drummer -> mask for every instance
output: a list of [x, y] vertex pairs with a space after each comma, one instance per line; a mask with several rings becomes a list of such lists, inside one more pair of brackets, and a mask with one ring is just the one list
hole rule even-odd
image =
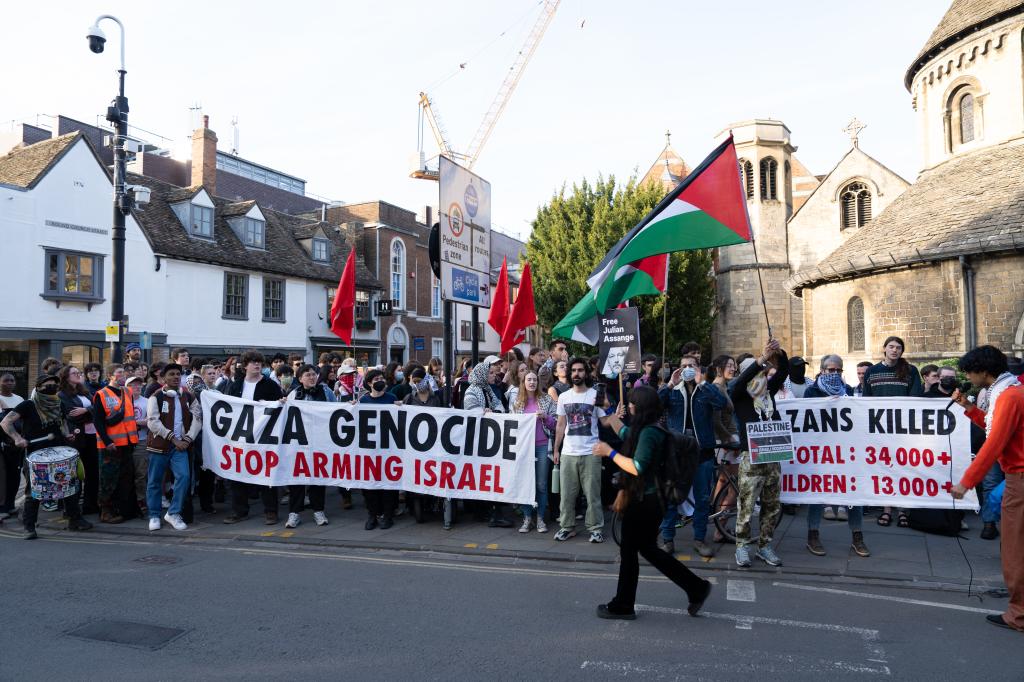
[[[24, 448], [28, 454], [46, 448], [72, 445], [75, 435], [68, 433], [60, 400], [57, 395], [58, 389], [58, 377], [47, 373], [38, 377], [35, 383], [35, 390], [31, 398], [19, 404], [0, 421], [0, 426], [11, 438], [17, 447]], [[36, 526], [40, 502], [31, 495], [31, 477], [27, 459], [23, 471], [27, 481], [23, 518], [25, 539], [37, 539]], [[89, 530], [93, 525], [82, 518], [79, 503], [81, 488], [80, 484], [75, 493], [64, 499], [64, 512], [68, 516], [68, 530]], [[17, 432], [15, 425], [21, 421], [21, 434]], [[30, 442], [50, 436], [48, 440]]]

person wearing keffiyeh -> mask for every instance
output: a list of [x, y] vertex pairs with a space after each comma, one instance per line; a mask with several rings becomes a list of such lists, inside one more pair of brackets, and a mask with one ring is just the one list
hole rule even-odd
[[[828, 398], [841, 399], [854, 395], [853, 388], [847, 385], [843, 378], [843, 361], [840, 356], [832, 354], [822, 357], [820, 364], [820, 372], [812, 385], [808, 386], [804, 394], [804, 398]], [[835, 506], [835, 513], [827, 518], [838, 520], [846, 520], [852, 534], [851, 547], [858, 556], [867, 557], [871, 555], [863, 540], [863, 507], [859, 506], [853, 507]], [[824, 556], [826, 552], [820, 541], [819, 531], [825, 505], [808, 505], [807, 525], [808, 529], [807, 550], [815, 555]]]
[[[470, 385], [463, 398], [463, 410], [482, 409], [486, 412], [504, 413], [505, 409], [503, 403], [495, 393], [491, 385], [498, 380], [497, 371], [500, 367], [501, 362], [499, 357], [491, 355], [487, 357], [473, 368], [468, 376]], [[489, 523], [490, 527], [512, 528], [513, 524], [506, 516], [507, 504], [496, 504], [492, 506]]]

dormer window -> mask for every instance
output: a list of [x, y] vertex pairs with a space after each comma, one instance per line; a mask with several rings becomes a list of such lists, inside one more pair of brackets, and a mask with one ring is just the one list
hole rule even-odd
[[263, 249], [265, 248], [265, 221], [247, 217], [244, 220], [244, 244], [248, 247]]
[[194, 204], [189, 204], [190, 210], [190, 215], [191, 233], [195, 236], [209, 238], [213, 238], [213, 224], [214, 212], [212, 208], [201, 206]]
[[318, 237], [314, 237], [312, 241], [312, 256], [315, 261], [322, 262], [327, 262], [329, 259], [329, 243], [327, 239]]

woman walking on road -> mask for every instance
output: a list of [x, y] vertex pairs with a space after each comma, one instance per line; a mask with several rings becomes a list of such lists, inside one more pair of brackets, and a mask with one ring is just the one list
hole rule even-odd
[[667, 432], [658, 426], [662, 411], [661, 402], [654, 388], [640, 386], [629, 392], [629, 410], [631, 426], [625, 427], [621, 420], [626, 409], [621, 405], [609, 423], [624, 441], [622, 454], [602, 441], [593, 447], [594, 456], [609, 457], [626, 475], [629, 482], [616, 501], [616, 511], [623, 514], [620, 550], [620, 568], [616, 595], [609, 603], [598, 605], [597, 614], [599, 618], [631, 620], [636, 618], [634, 607], [639, 575], [639, 556], [643, 556], [647, 561], [687, 593], [689, 604], [687, 610], [691, 616], [696, 616], [710, 594], [711, 583], [698, 577], [672, 556], [657, 547], [657, 538], [663, 515], [663, 508], [657, 489], [656, 477], [666, 452]]

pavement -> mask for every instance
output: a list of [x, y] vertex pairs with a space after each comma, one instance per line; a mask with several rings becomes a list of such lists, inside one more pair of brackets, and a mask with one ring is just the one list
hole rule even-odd
[[[260, 503], [254, 502], [249, 519], [231, 526], [221, 523], [228, 510], [227, 505], [217, 504], [218, 513], [210, 515], [197, 511], [195, 521], [187, 531], [177, 532], [164, 523], [162, 530], [151, 534], [144, 519], [117, 525], [99, 524], [94, 516], [86, 517], [96, 525], [89, 535], [143, 537], [155, 535], [178, 542], [234, 540], [306, 548], [340, 548], [395, 551], [601, 565], [617, 564], [618, 550], [607, 527], [603, 544], [589, 543], [581, 521], [577, 522], [578, 535], [565, 543], [552, 540], [558, 524], [549, 524], [549, 533], [517, 533], [520, 516], [512, 516], [517, 527], [509, 529], [491, 528], [464, 515], [446, 532], [436, 516], [419, 525], [408, 513], [397, 518], [391, 530], [364, 530], [365, 514], [357, 494], [353, 510], [341, 510], [339, 496], [329, 493], [326, 511], [330, 524], [317, 528], [309, 510], [302, 513], [303, 522], [297, 529], [284, 528], [285, 512], [276, 526], [265, 525]], [[776, 531], [775, 546], [785, 565], [775, 569], [755, 559], [751, 569], [736, 569], [733, 544], [716, 545], [716, 556], [706, 559], [692, 551], [692, 527], [679, 528], [676, 540], [677, 557], [693, 569], [736, 570], [753, 574], [826, 576], [854, 581], [864, 580], [979, 592], [1004, 589], [998, 541], [980, 540], [981, 520], [975, 513], [967, 513], [968, 528], [959, 539], [929, 534], [895, 526], [879, 527], [874, 516], [864, 517], [865, 541], [873, 555], [865, 559], [855, 555], [849, 545], [850, 534], [845, 522], [822, 520], [821, 539], [828, 553], [823, 557], [814, 556], [805, 549], [806, 532], [805, 509], [799, 508], [796, 516], [784, 515]], [[43, 514], [40, 525], [41, 534], [75, 535], [65, 530], [58, 514]], [[0, 526], [0, 531], [18, 532], [20, 523], [10, 518]]]
[[672, 583], [643, 565], [634, 621], [598, 620], [594, 609], [615, 591], [617, 567], [583, 562], [523, 561], [494, 555], [446, 557], [424, 552], [300, 546], [243, 534], [233, 540], [183, 539], [181, 533], [130, 534], [45, 532], [32, 543], [4, 530], [0, 534], [0, 608], [7, 625], [0, 640], [0, 680], [263, 680], [300, 679], [673, 680], [934, 680], [973, 678], [989, 681], [1020, 680], [1024, 664], [1022, 634], [988, 625], [984, 616], [1004, 611], [1007, 599], [895, 585], [838, 585], [835, 580], [697, 568], [714, 586], [699, 618], [686, 616], [686, 596]]

